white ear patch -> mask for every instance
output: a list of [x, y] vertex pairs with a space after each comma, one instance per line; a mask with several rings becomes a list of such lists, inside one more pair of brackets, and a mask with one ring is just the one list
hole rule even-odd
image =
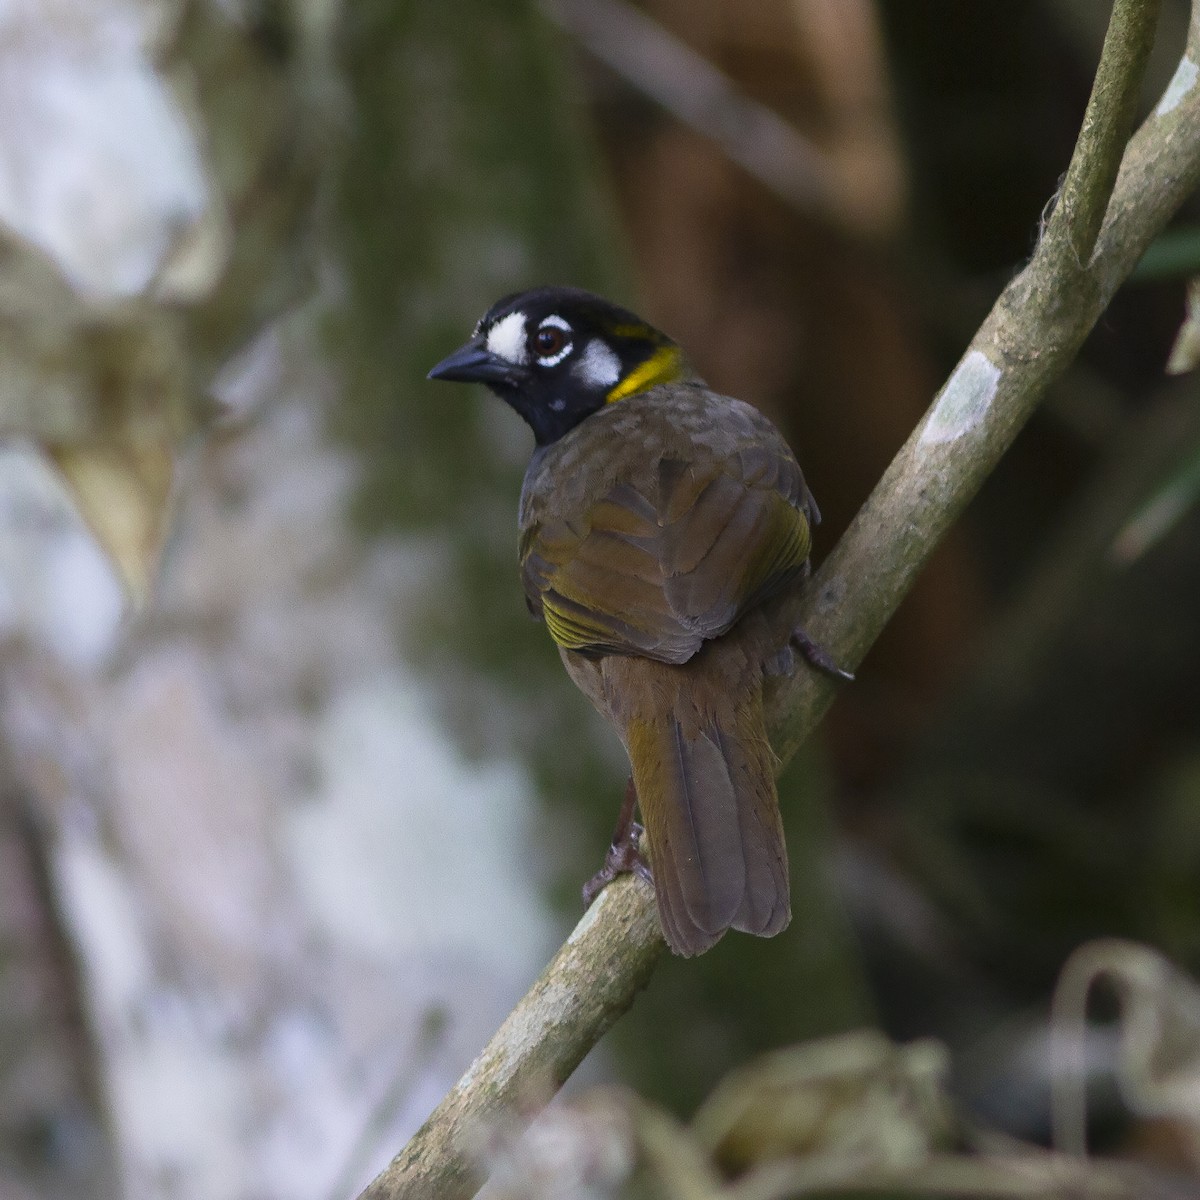
[[488, 333], [486, 341], [487, 350], [493, 355], [516, 365], [524, 365], [527, 361], [526, 338], [526, 316], [521, 310], [510, 313], [494, 324]]
[[616, 384], [620, 377], [620, 360], [616, 353], [600, 338], [593, 338], [586, 347], [575, 370], [583, 382], [593, 388], [606, 390]]

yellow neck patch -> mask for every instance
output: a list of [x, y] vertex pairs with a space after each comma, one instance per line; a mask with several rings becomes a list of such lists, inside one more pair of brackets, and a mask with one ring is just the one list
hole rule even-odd
[[655, 385], [677, 381], [684, 375], [683, 355], [679, 347], [673, 344], [668, 344], [659, 348], [646, 360], [631, 371], [606, 394], [606, 403], [612, 403], [647, 390]]

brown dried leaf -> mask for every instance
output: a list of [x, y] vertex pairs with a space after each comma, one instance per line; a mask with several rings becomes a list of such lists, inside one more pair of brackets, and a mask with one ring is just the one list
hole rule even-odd
[[1185, 319], [1178, 332], [1165, 367], [1165, 373], [1172, 375], [1185, 374], [1195, 369], [1200, 363], [1200, 276], [1194, 276], [1188, 282]]
[[144, 604], [157, 571], [169, 523], [174, 472], [174, 445], [168, 439], [145, 439], [44, 448], [63, 478], [79, 511], [113, 565], [134, 607]]
[[695, 1117], [694, 1131], [727, 1171], [737, 1173], [772, 1159], [802, 1155], [816, 1166], [823, 1160], [892, 1167], [908, 1166], [925, 1159], [947, 1130], [947, 1116], [939, 1085], [947, 1065], [944, 1048], [929, 1040], [898, 1048], [876, 1031], [862, 1031], [782, 1050], [764, 1057], [725, 1079]]

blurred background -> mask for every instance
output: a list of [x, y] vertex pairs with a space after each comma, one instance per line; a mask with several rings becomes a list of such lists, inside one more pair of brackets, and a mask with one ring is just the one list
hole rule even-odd
[[[790, 437], [824, 513], [815, 558], [830, 549], [1034, 242], [1077, 133], [1110, 8], [1093, 0], [1012, 0], [1003, 6], [844, 0], [460, 0], [455, 5], [366, 0], [3, 0], [0, 5], [0, 1168], [3, 1198], [348, 1197], [374, 1175], [452, 1084], [579, 915], [578, 888], [600, 863], [625, 783], [625, 757], [526, 615], [515, 568], [515, 504], [531, 439], [517, 416], [485, 394], [427, 384], [424, 376], [500, 294], [540, 282], [576, 283], [622, 300], [681, 341], [711, 385], [762, 406]], [[773, 942], [731, 935], [700, 961], [664, 961], [646, 994], [582, 1070], [584, 1081], [621, 1080], [683, 1116], [752, 1053], [866, 1026], [949, 1046], [952, 1094], [963, 1119], [1039, 1143], [1049, 1140], [1049, 996], [1072, 951], [1101, 936], [1154, 946], [1184, 974], [1200, 971], [1200, 396], [1196, 376], [1165, 374], [1200, 258], [1196, 203], [1153, 249], [955, 531], [781, 785], [793, 873], [793, 925]], [[1092, 1145], [1183, 1173], [1200, 1172], [1200, 1009], [1178, 1000], [1190, 1043], [1121, 1095], [1120, 988], [1100, 988], [1085, 1057]], [[1189, 6], [1165, 0], [1142, 110], [1148, 112], [1177, 66]]]

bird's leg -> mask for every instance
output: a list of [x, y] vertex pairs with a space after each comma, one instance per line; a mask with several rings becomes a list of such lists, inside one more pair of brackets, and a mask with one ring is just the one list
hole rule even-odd
[[599, 893], [620, 874], [633, 872], [652, 883], [650, 868], [641, 854], [639, 846], [643, 828], [633, 819], [637, 797], [632, 777], [628, 781], [613, 837], [601, 869], [583, 886], [582, 895], [585, 908], [589, 907]]
[[810, 666], [842, 681], [853, 682], [855, 675], [839, 666], [829, 651], [821, 644], [810, 637], [803, 627], [797, 626], [791, 634], [791, 641]]

